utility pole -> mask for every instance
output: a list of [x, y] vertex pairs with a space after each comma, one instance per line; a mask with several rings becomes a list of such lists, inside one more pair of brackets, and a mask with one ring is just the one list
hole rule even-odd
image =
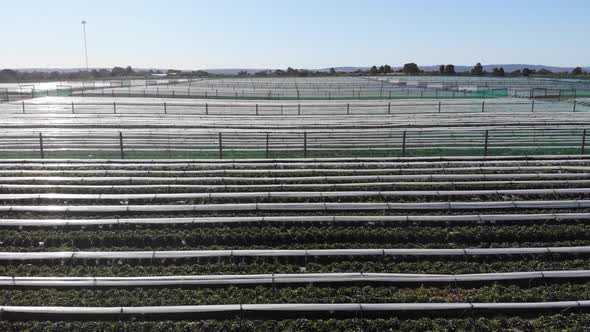
[[86, 31], [85, 27], [87, 22], [84, 20], [82, 20], [81, 23], [83, 27], [84, 46], [85, 51], [85, 55], [86, 67], [88, 73], [89, 71], [88, 57], [87, 48], [87, 44]]

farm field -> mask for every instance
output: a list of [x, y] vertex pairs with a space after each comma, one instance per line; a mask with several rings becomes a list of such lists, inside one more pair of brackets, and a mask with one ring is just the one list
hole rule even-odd
[[[532, 329], [541, 326], [581, 326], [587, 323], [590, 265], [590, 218], [589, 181], [590, 159], [583, 156], [547, 156], [543, 157], [479, 157], [256, 160], [8, 160], [0, 161], [0, 231], [3, 240], [0, 255], [0, 286], [6, 300], [2, 306], [5, 328], [41, 328], [46, 320], [72, 320], [68, 326], [87, 329], [105, 326], [101, 319], [131, 330], [160, 326], [238, 330], [246, 326], [261, 328], [321, 329], [357, 329], [406, 328], [412, 330], [439, 327], [492, 330], [496, 327]], [[23, 318], [39, 320], [23, 322]]]
[[126, 97], [77, 97], [45, 97], [0, 104], [0, 110], [4, 115], [0, 137], [0, 149], [2, 158], [231, 158], [367, 157], [470, 155], [572, 154], [585, 152], [586, 138], [585, 125], [588, 121], [590, 105], [574, 100], [561, 101], [529, 100], [518, 98], [458, 99], [328, 100], [233, 100], [182, 98]]
[[[120, 82], [75, 87], [63, 95], [32, 95], [0, 104], [0, 257], [1, 329], [9, 331], [100, 330], [131, 331], [163, 330], [204, 331], [285, 330], [289, 331], [474, 330], [584, 330], [590, 320], [590, 160], [587, 151], [590, 103], [583, 96], [585, 81], [522, 79], [407, 77], [377, 77], [269, 78], [230, 78]], [[543, 96], [514, 91], [550, 91]]]

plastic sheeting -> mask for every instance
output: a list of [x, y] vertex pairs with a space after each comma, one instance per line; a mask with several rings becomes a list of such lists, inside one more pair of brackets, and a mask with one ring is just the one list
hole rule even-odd
[[585, 279], [590, 278], [590, 270], [569, 270], [567, 271], [543, 271], [469, 274], [414, 274], [392, 273], [313, 273], [291, 274], [198, 275], [184, 276], [115, 277], [28, 277], [0, 276], [0, 286], [31, 287], [83, 287], [87, 288], [98, 287], [144, 287], [177, 286], [251, 285], [274, 284], [315, 283], [341, 283], [364, 282], [391, 283], [443, 283], [511, 281], [541, 279]]
[[296, 257], [319, 256], [476, 256], [499, 255], [522, 255], [555, 253], [566, 254], [590, 254], [590, 246], [579, 246], [577, 247], [501, 248], [430, 249], [296, 249], [292, 250], [276, 249], [226, 250], [196, 250], [174, 251], [99, 251], [47, 252], [0, 252], [0, 261], [13, 260], [21, 261], [34, 260], [52, 260], [75, 259], [87, 260], [94, 259], [174, 259], [205, 257]]
[[[563, 188], [561, 189], [525, 189], [503, 190], [463, 190], [455, 191], [451, 190], [431, 191], [316, 191], [301, 192], [297, 191], [273, 192], [235, 192], [213, 193], [169, 193], [147, 194], [40, 194], [0, 194], [0, 201], [23, 200], [93, 200], [101, 201], [108, 200], [157, 200], [162, 199], [166, 200], [177, 199], [288, 199], [315, 198], [335, 198], [358, 197], [410, 197], [415, 196], [419, 197], [430, 196], [438, 197], [453, 196], [523, 195], [563, 195], [590, 194], [590, 188]], [[548, 204], [539, 207], [551, 208], [552, 206]], [[542, 201], [538, 204], [547, 204]]]
[[203, 313], [236, 312], [266, 312], [271, 313], [290, 312], [294, 313], [307, 312], [345, 312], [378, 311], [392, 312], [403, 311], [438, 311], [461, 310], [541, 310], [552, 309], [585, 308], [590, 307], [590, 301], [563, 301], [559, 302], [540, 302], [488, 303], [335, 303], [331, 304], [317, 303], [294, 303], [207, 305], [163, 306], [117, 307], [74, 307], [52, 306], [0, 306], [0, 312], [11, 314], [38, 314], [59, 316], [66, 315], [87, 315], [110, 316], [133, 315], [153, 315]]

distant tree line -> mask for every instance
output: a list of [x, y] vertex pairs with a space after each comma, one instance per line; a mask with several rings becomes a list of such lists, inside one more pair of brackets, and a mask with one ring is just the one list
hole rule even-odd
[[[559, 77], [588, 77], [590, 73], [585, 72], [582, 67], [576, 67], [569, 73], [554, 73], [545, 69], [536, 70], [527, 68], [506, 73], [503, 67], [493, 68], [491, 72], [486, 72], [480, 62], [472, 67], [470, 71], [464, 72], [457, 72], [454, 64], [440, 65], [439, 70], [424, 71], [415, 63], [407, 63], [396, 70], [389, 65], [372, 66], [367, 70], [356, 70], [352, 72], [336, 71], [333, 67], [326, 71], [317, 70], [297, 69], [289, 67], [285, 70], [281, 69], [260, 71], [253, 73], [244, 70], [239, 72], [237, 76], [274, 77], [296, 77], [350, 75], [366, 76], [371, 75], [389, 75], [394, 74], [417, 75], [421, 74], [432, 75], [494, 76], [499, 77], [509, 76], [514, 77], [544, 76]], [[18, 71], [10, 69], [0, 70], [0, 82], [17, 82], [63, 80], [94, 79], [103, 79], [127, 77], [148, 77], [154, 75], [158, 76], [181, 77], [228, 76], [219, 74], [215, 75], [202, 70], [194, 71], [169, 70], [165, 71], [157, 70], [134, 70], [131, 66], [123, 67], [116, 66], [110, 70], [106, 69], [93, 69], [89, 71], [64, 72], [56, 71], [49, 72], [35, 71]]]
[[205, 76], [210, 75], [204, 71], [190, 71], [170, 70], [163, 72], [160, 70], [134, 70], [131, 66], [123, 67], [115, 66], [111, 70], [105, 69], [93, 69], [90, 71], [63, 72], [57, 71], [46, 72], [42, 71], [20, 71], [9, 69], [4, 69], [0, 70], [0, 82], [17, 82], [40, 81], [63, 80], [98, 79], [104, 79], [126, 77], [144, 77], [152, 75], [160, 75], [184, 77]]

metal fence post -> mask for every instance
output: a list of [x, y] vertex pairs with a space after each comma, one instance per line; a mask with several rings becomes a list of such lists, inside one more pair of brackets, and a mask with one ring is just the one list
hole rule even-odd
[[167, 104], [168, 103], [164, 102], [164, 114], [167, 114]]
[[223, 151], [222, 138], [222, 134], [220, 131], [218, 134], [219, 150], [219, 159], [223, 159]]
[[119, 132], [119, 138], [120, 154], [120, 158], [123, 159], [124, 159], [124, 152], [123, 137], [122, 132]]
[[350, 104], [347, 104], [347, 115], [349, 115], [350, 111]]
[[302, 133], [304, 134], [304, 158], [307, 158], [307, 134], [306, 132]]
[[532, 100], [531, 108], [531, 112], [534, 112], [535, 104], [535, 100]]
[[402, 136], [402, 157], [405, 157], [406, 153], [406, 144], [407, 132], [405, 131], [403, 131]]
[[298, 104], [298, 115], [301, 115], [301, 104]]
[[481, 110], [482, 114], [485, 110], [485, 101], [482, 101]]
[[25, 104], [23, 100], [22, 105], [22, 113], [25, 114]]
[[39, 139], [40, 155], [43, 160], [44, 158], [44, 152], [43, 137], [41, 131], [39, 134]]
[[208, 103], [206, 103], [205, 106], [206, 115], [208, 115], [209, 111], [208, 113]]
[[391, 102], [389, 102], [388, 105], [388, 114], [387, 112], [388, 116], [391, 112]]
[[259, 113], [259, 109], [258, 104], [255, 105], [256, 114], [258, 117]]
[[74, 103], [72, 100], [71, 106], [72, 114], [76, 113], [75, 112]]
[[113, 102], [113, 110], [114, 114], [118, 113], [116, 111], [116, 102]]
[[441, 106], [441, 101], [439, 101], [438, 104], [438, 113], [441, 113], [441, 108], [442, 104]]
[[269, 157], [269, 134], [267, 131], [266, 135], [266, 139], [265, 154], [265, 158], [268, 159]]
[[581, 149], [581, 154], [585, 154], [585, 149], [586, 133], [586, 129], [584, 129], [583, 132], [582, 136]]
[[574, 100], [573, 105], [573, 112], [576, 112], [576, 108], [577, 102], [578, 101]]
[[488, 148], [489, 134], [489, 130], [485, 130], [484, 150], [484, 157], [487, 157], [488, 155]]

